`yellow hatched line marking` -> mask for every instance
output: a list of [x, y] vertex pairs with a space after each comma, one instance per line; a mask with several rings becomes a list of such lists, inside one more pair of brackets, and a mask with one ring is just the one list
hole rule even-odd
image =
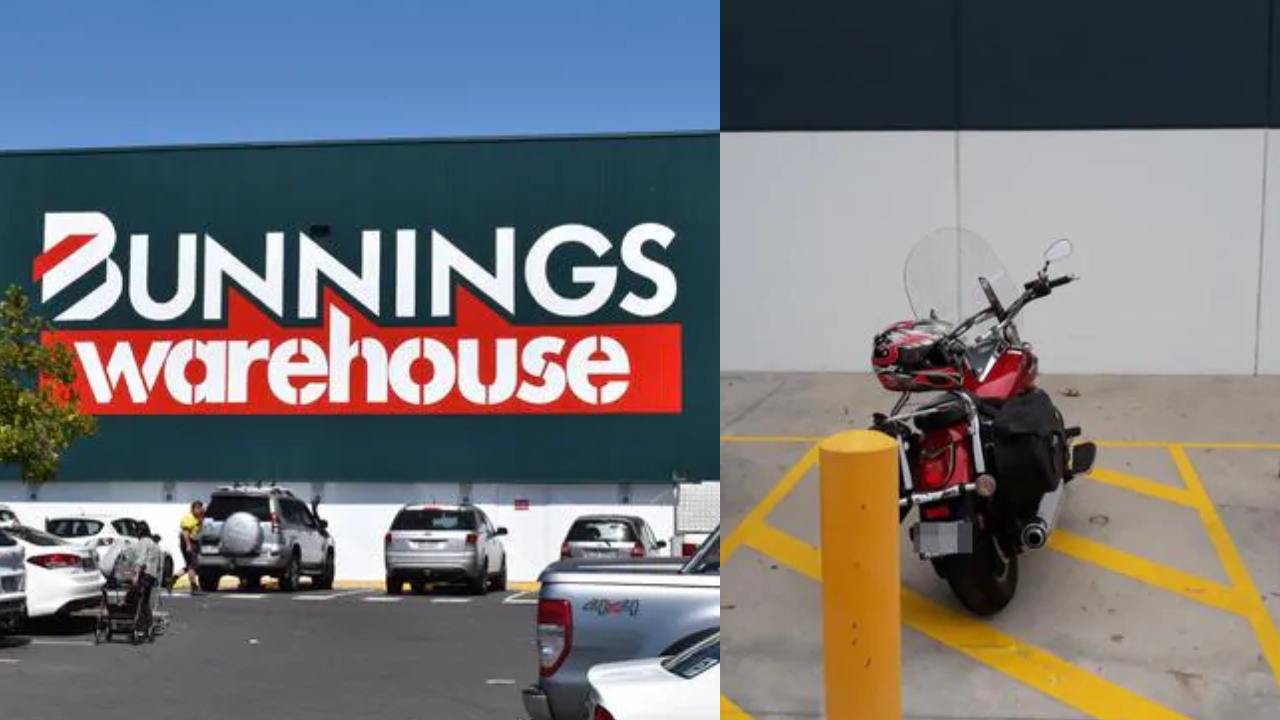
[[1105, 569], [1215, 608], [1234, 613], [1240, 608], [1238, 594], [1235, 589], [1123, 551], [1065, 530], [1058, 527], [1050, 536], [1049, 547], [1078, 560], [1096, 565]]
[[764, 522], [756, 526], [744, 539], [745, 544], [782, 563], [816, 581], [821, 583], [820, 553], [819, 549], [768, 523]]
[[814, 445], [792, 466], [767, 494], [727, 536], [722, 544], [722, 553], [725, 557], [725, 562], [734, 553], [743, 540], [756, 526], [764, 524], [764, 520], [772, 511], [775, 506], [785, 498], [804, 476], [807, 471], [816, 463], [818, 455], [817, 446]]
[[720, 701], [720, 718], [723, 720], [752, 720], [751, 716], [744, 711], [725, 696], [721, 694]]
[[805, 444], [818, 442], [822, 440], [823, 436], [765, 435], [720, 435], [720, 441], [727, 443], [778, 443], [782, 444], [789, 443]]
[[1222, 564], [1240, 599], [1238, 612], [1248, 620], [1272, 671], [1274, 680], [1280, 687], [1280, 636], [1266, 608], [1262, 603], [1257, 589], [1223, 522], [1182, 445], [1173, 445], [1168, 450], [1190, 494], [1198, 508], [1201, 520]]
[[1148, 496], [1157, 499], [1195, 509], [1197, 507], [1190, 495], [1185, 489], [1168, 486], [1136, 475], [1100, 468], [1093, 470], [1086, 476], [1097, 482]]
[[[1123, 720], [1136, 718], [1177, 719], [1183, 716], [1066, 661], [1051, 653], [999, 631], [985, 623], [948, 609], [904, 587], [902, 591], [902, 618], [905, 625], [931, 638], [1076, 709], [1097, 718]], [[817, 581], [821, 582], [821, 559], [820, 550], [764, 522], [754, 529], [745, 540], [746, 544], [798, 572]]]
[[946, 608], [903, 587], [902, 596], [902, 611], [904, 623], [929, 637], [1093, 717], [1108, 720], [1129, 720], [1140, 718], [1147, 720], [1181, 719], [1185, 717], [1050, 653], [997, 630], [992, 626]]

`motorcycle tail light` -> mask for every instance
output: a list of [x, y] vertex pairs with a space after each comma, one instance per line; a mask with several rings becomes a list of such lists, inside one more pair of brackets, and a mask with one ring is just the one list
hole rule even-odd
[[946, 486], [951, 476], [954, 463], [954, 446], [948, 445], [943, 448], [922, 451], [919, 476], [919, 483], [924, 487], [934, 489]]
[[923, 507], [920, 512], [925, 519], [940, 519], [950, 517], [951, 511], [949, 507], [945, 505], [934, 505], [936, 506]]
[[539, 671], [541, 677], [550, 677], [560, 668], [572, 646], [572, 611], [569, 601], [562, 599], [540, 598], [538, 602], [536, 634], [539, 656]]

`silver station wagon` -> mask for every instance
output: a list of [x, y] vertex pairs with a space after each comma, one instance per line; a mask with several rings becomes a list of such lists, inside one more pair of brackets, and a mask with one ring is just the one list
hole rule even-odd
[[646, 521], [642, 517], [623, 515], [586, 515], [578, 518], [571, 526], [561, 547], [561, 559], [596, 558], [642, 558], [668, 555], [666, 541], [658, 540]]
[[483, 594], [489, 589], [505, 590], [507, 581], [507, 562], [505, 550], [499, 538], [507, 534], [507, 528], [496, 528], [482, 510], [470, 505], [419, 504], [405, 506], [399, 511], [384, 538], [386, 589], [389, 594], [399, 594], [407, 581], [415, 592], [421, 593], [429, 582], [444, 581], [465, 582], [473, 594]]

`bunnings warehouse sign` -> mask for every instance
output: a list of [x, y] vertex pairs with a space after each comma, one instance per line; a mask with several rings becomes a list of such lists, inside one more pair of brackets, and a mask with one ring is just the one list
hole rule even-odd
[[718, 144], [714, 135], [645, 137], [345, 144], [0, 155], [0, 280], [24, 284], [56, 329], [45, 339], [70, 345], [77, 363], [76, 390], [85, 408], [102, 419], [100, 434], [72, 450], [63, 474], [74, 478], [670, 481], [673, 477], [714, 477], [717, 465]]

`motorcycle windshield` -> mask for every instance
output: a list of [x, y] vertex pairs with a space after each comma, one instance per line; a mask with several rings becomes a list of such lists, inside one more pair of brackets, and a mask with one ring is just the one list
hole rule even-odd
[[[1007, 307], [1019, 296], [1014, 283], [990, 245], [979, 234], [960, 228], [943, 228], [929, 234], [916, 243], [909, 252], [904, 268], [903, 278], [905, 290], [914, 315], [919, 319], [932, 318], [955, 324], [989, 306], [988, 300], [979, 282], [979, 278], [986, 278], [1003, 306]], [[972, 332], [981, 332], [990, 323], [980, 323]]]

